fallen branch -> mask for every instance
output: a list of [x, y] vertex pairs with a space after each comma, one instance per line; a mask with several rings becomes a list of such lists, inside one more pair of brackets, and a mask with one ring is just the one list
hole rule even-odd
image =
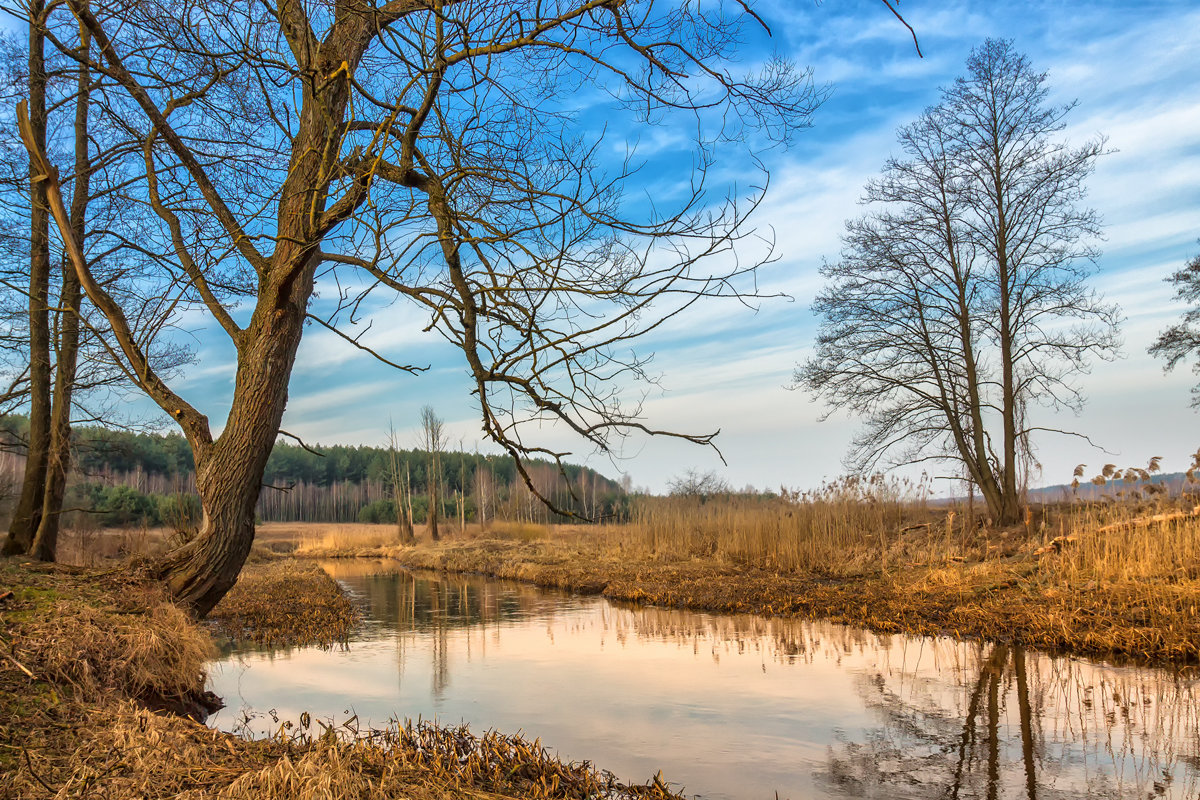
[[10, 661], [23, 673], [30, 678], [36, 680], [36, 676], [28, 669], [14, 658], [10, 656], [4, 656]]
[[1097, 529], [1096, 533], [1106, 533], [1163, 522], [1200, 517], [1200, 505], [1196, 505], [1189, 511], [1162, 513], [1111, 524]]

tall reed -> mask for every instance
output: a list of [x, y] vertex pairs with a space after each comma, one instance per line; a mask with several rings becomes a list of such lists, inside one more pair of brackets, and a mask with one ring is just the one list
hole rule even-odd
[[609, 528], [609, 536], [622, 548], [636, 553], [672, 557], [716, 556], [769, 569], [803, 569], [834, 575], [880, 563], [898, 529], [939, 515], [928, 508], [926, 484], [875, 476], [866, 478], [847, 477], [827, 484], [812, 492], [786, 492], [776, 495], [730, 493], [707, 496], [641, 497], [634, 503], [629, 524]]

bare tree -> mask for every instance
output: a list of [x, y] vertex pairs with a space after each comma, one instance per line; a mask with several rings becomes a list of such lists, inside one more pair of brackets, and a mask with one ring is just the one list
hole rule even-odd
[[973, 51], [967, 63], [968, 75], [943, 91], [939, 102], [898, 133], [905, 158], [888, 160], [882, 176], [868, 184], [864, 199], [876, 210], [848, 223], [841, 260], [822, 269], [829, 282], [812, 306], [823, 319], [813, 356], [797, 368], [794, 381], [835, 408], [867, 417], [866, 429], [855, 439], [848, 461], [860, 469], [944, 459], [960, 462], [983, 495], [993, 520], [1007, 525], [1020, 519], [1020, 463], [1031, 458], [1031, 436], [1042, 429], [1027, 421], [1027, 406], [1038, 403], [1054, 408], [1078, 408], [1083, 400], [1074, 378], [1087, 369], [1090, 358], [1116, 355], [1118, 312], [1087, 287], [1099, 225], [1095, 212], [1076, 206], [1104, 142], [1092, 141], [1075, 148], [1053, 139], [1073, 105], [1047, 106], [1046, 74], [1035, 72], [1009, 42], [990, 40]]
[[[65, 259], [61, 271], [54, 379], [45, 475], [40, 517], [30, 551], [31, 555], [43, 561], [55, 561], [61, 516], [71, 458], [71, 421], [80, 347], [82, 290], [78, 274]], [[79, 62], [75, 100], [73, 189], [69, 218], [73, 237], [83, 246], [86, 235], [86, 220], [90, 194], [89, 112], [91, 75], [87, 67], [90, 35], [84, 26], [79, 25]]]
[[412, 516], [411, 487], [407, 472], [407, 461], [402, 471], [399, 458], [397, 438], [394, 430], [389, 424], [388, 443], [388, 475], [391, 482], [393, 501], [395, 506], [398, 537], [401, 544], [410, 544], [415, 540]]
[[[1181, 321], [1163, 330], [1148, 351], [1152, 355], [1166, 360], [1165, 371], [1171, 371], [1181, 362], [1196, 356], [1198, 361], [1193, 366], [1193, 373], [1200, 374], [1200, 255], [1189, 260], [1183, 268], [1175, 272], [1165, 280], [1175, 287], [1175, 299], [1191, 306], [1183, 313]], [[1192, 389], [1194, 407], [1200, 407], [1200, 386]]]
[[447, 441], [444, 422], [436, 413], [432, 406], [425, 405], [420, 411], [420, 426], [421, 446], [429, 455], [427, 474], [427, 490], [429, 498], [428, 527], [431, 538], [436, 542], [439, 538], [438, 523], [441, 509], [442, 491], [442, 455]]
[[[23, 126], [35, 176], [46, 176], [51, 209], [88, 299], [106, 318], [113, 343], [134, 382], [180, 425], [193, 450], [204, 515], [199, 535], [161, 560], [158, 571], [176, 597], [196, 614], [205, 614], [233, 584], [250, 548], [263, 468], [279, 429], [295, 355], [307, 320], [316, 320], [373, 356], [384, 357], [341, 329], [361, 306], [362, 294], [345, 293], [339, 314], [309, 315], [316, 282], [386, 291], [428, 310], [429, 325], [461, 349], [473, 381], [484, 431], [514, 457], [563, 455], [525, 442], [521, 426], [552, 419], [602, 448], [623, 431], [680, 436], [646, 426], [637, 409], [620, 405], [614, 382], [643, 375], [644, 360], [629, 354], [629, 342], [703, 297], [738, 295], [753, 264], [726, 260], [715, 275], [696, 266], [749, 236], [746, 204], [713, 202], [707, 195], [703, 173], [715, 154], [788, 137], [805, 125], [817, 98], [805, 73], [769, 58], [759, 73], [740, 79], [728, 71], [744, 28], [760, 19], [741, 1], [707, 6], [579, 0], [545, 3], [400, 0], [261, 4], [194, 3], [185, 15], [153, 0], [116, 4], [67, 0], [66, 6], [93, 37], [87, 58], [49, 32], [46, 37], [68, 58], [84, 58], [103, 84], [102, 110], [129, 133], [126, 165], [140, 164], [142, 175], [125, 188], [159, 224], [149, 239], [171, 254], [159, 309], [196, 308], [207, 312], [236, 347], [238, 372], [222, 434], [157, 371], [136, 314], [97, 280], [72, 233], [52, 166], [28, 123]], [[701, 135], [690, 188], [669, 212], [622, 193], [638, 172], [635, 163], [604, 173], [599, 139], [578, 121], [575, 92], [585, 86], [608, 92], [621, 109], [655, 118], [687, 113]], [[711, 435], [682, 435], [704, 445]]]
[[704, 498], [711, 495], [732, 494], [732, 487], [717, 473], [710, 471], [702, 473], [695, 469], [687, 469], [684, 474], [673, 479], [669, 483], [668, 489], [671, 495], [680, 496], [699, 497]]
[[[101, 324], [83, 314], [79, 276], [47, 228], [49, 213], [41, 180], [26, 189], [5, 172], [0, 181], [7, 212], [31, 232], [25, 237], [11, 232], [5, 240], [0, 286], [46, 312], [26, 316], [23, 324], [8, 316], [2, 338], [13, 342], [5, 360], [14, 378], [0, 395], [0, 406], [6, 412], [25, 412], [30, 419], [29, 433], [19, 444], [27, 456], [20, 507], [14, 516], [3, 551], [26, 553], [43, 560], [54, 560], [71, 455], [73, 422], [118, 421], [126, 416], [117, 412], [108, 390], [125, 381], [121, 369], [106, 355]], [[123, 223], [122, 176], [110, 173], [98, 188], [92, 181], [93, 163], [108, 168], [124, 143], [113, 141], [111, 127], [101, 130], [90, 126], [92, 77], [87, 65], [90, 35], [69, 13], [53, 4], [30, 7], [29, 57], [32, 70], [22, 80], [33, 79], [32, 101], [49, 112], [35, 137], [66, 160], [74, 162], [65, 179], [71, 188], [70, 226], [111, 294], [132, 299], [123, 284], [146, 246], [129, 247], [137, 238], [132, 224]], [[71, 59], [51, 50], [48, 58], [43, 47], [47, 31], [53, 31], [61, 42], [78, 42]], [[56, 117], [74, 111], [71, 126], [51, 124]], [[176, 362], [155, 355], [156, 367], [169, 371]], [[17, 254], [12, 246], [18, 237], [30, 256]], [[58, 289], [51, 289], [54, 268], [59, 272]], [[18, 143], [22, 168], [26, 153]], [[59, 136], [48, 136], [60, 127], [66, 132]], [[141, 332], [149, 334], [154, 327], [142, 325]]]
[[[39, 165], [31, 158], [29, 168], [30, 192], [30, 216], [28, 304], [29, 358], [29, 413], [30, 425], [25, 472], [20, 495], [3, 548], [4, 554], [25, 553], [31, 548], [41, 517], [51, 436], [51, 381], [49, 305], [50, 263], [49, 216], [45, 182], [40, 180]], [[44, 151], [47, 143], [47, 86], [44, 33], [47, 10], [44, 0], [31, 0], [29, 8], [29, 41], [28, 64], [29, 99], [29, 135], [34, 146]]]

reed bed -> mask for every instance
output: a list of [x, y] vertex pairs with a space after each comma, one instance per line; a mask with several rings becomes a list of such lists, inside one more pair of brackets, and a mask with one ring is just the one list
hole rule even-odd
[[633, 601], [722, 612], [747, 612], [821, 618], [882, 631], [981, 638], [1100, 657], [1121, 656], [1157, 663], [1200, 664], [1200, 511], [1189, 497], [1169, 499], [1162, 493], [1032, 508], [1024, 523], [997, 529], [966, 505], [936, 504], [902, 484], [842, 482], [810, 495], [649, 498], [635, 507], [630, 524], [593, 527], [575, 526], [532, 541], [480, 538], [373, 551], [369, 556], [392, 556], [413, 567], [481, 573]]
[[295, 531], [297, 543], [296, 552], [301, 553], [323, 550], [330, 550], [334, 551], [389, 546], [394, 546], [400, 542], [399, 533], [395, 525], [357, 524], [319, 524], [307, 525], [299, 523], [287, 525], [288, 529]]
[[[875, 476], [868, 478], [846, 478], [824, 485], [816, 491], [776, 495], [732, 494], [702, 496], [642, 497], [635, 502], [629, 523], [610, 527], [606, 535], [618, 549], [637, 555], [680, 558], [713, 557], [768, 569], [789, 571], [802, 570], [829, 575], [855, 574], [866, 568], [886, 567], [896, 533], [912, 526], [928, 527], [946, 512], [932, 510], [927, 503], [928, 490], [924, 484]], [[938, 555], [962, 555], [958, 550]], [[907, 557], [932, 555], [907, 553]]]

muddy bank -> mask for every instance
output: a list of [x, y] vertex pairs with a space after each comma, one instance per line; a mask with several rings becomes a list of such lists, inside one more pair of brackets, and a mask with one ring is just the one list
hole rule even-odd
[[[623, 787], [589, 767], [563, 763], [520, 737], [491, 734], [479, 737], [464, 730], [426, 726], [328, 736], [292, 727], [271, 740], [249, 741], [208, 728], [188, 718], [149, 710], [154, 698], [184, 701], [204, 692], [204, 666], [214, 652], [210, 634], [169, 603], [157, 585], [127, 571], [96, 572], [0, 558], [0, 708], [0, 798], [230, 798], [265, 800], [308, 797], [405, 798], [420, 800], [521, 797], [571, 800], [597, 796], [670, 798], [675, 796], [655, 780], [643, 787]], [[334, 628], [287, 622], [299, 606], [284, 602], [278, 614], [269, 614], [259, 606], [275, 591], [294, 592], [321, 585], [311, 565], [254, 567], [219, 623], [263, 640], [300, 642], [307, 631], [318, 641]], [[341, 616], [338, 604], [326, 611], [327, 622]], [[272, 627], [254, 630], [254, 619]]]
[[749, 613], [823, 619], [884, 632], [977, 638], [1099, 658], [1129, 658], [1153, 665], [1200, 664], [1200, 581], [1187, 577], [1150, 584], [1135, 581], [1103, 585], [1093, 582], [1078, 585], [1060, 580], [1045, 566], [1054, 555], [963, 564], [900, 566], [888, 572], [836, 577], [767, 570], [711, 558], [658, 558], [614, 552], [586, 536], [529, 541], [474, 539], [404, 547], [309, 549], [299, 554], [308, 557], [391, 557], [410, 567], [479, 573], [623, 600], [725, 613]]

